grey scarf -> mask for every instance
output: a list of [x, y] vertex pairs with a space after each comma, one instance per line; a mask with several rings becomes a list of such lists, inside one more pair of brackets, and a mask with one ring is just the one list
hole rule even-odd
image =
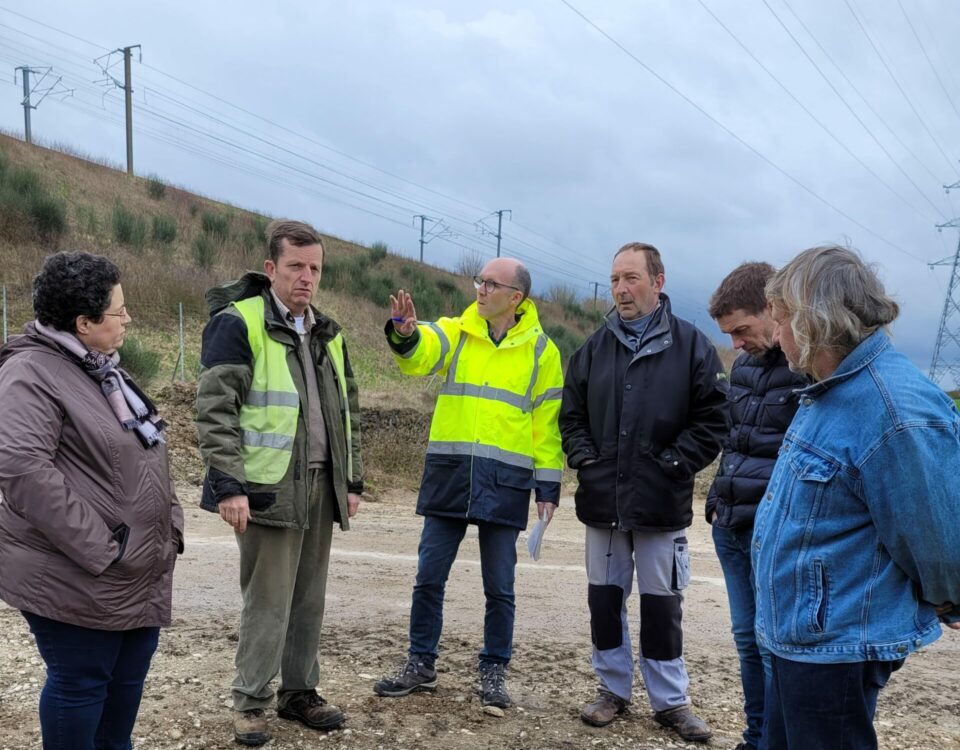
[[38, 333], [54, 342], [79, 359], [79, 364], [99, 385], [106, 399], [124, 430], [134, 430], [145, 446], [149, 447], [166, 443], [161, 431], [165, 425], [154, 408], [131, 385], [125, 372], [119, 368], [120, 357], [118, 353], [109, 355], [89, 349], [73, 334], [44, 326], [35, 320], [34, 325]]

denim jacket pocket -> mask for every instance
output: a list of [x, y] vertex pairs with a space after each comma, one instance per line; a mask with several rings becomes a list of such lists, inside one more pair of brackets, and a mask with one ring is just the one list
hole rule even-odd
[[836, 463], [811, 453], [798, 449], [791, 454], [788, 460], [796, 480], [790, 493], [788, 513], [791, 520], [803, 523], [819, 515], [828, 486], [837, 473], [839, 467]]
[[826, 571], [823, 561], [819, 559], [813, 559], [809, 571], [809, 606], [808, 627], [811, 633], [820, 634], [826, 630], [826, 623], [828, 608], [828, 591]]

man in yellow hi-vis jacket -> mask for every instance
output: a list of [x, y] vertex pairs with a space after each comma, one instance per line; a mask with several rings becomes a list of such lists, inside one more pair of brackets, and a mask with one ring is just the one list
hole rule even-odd
[[486, 600], [483, 649], [479, 657], [480, 683], [483, 704], [506, 708], [512, 703], [506, 689], [506, 669], [511, 657], [514, 616], [514, 586], [517, 536], [526, 527], [531, 491], [535, 491], [538, 516], [549, 521], [559, 500], [563, 458], [557, 422], [563, 383], [559, 350], [543, 331], [534, 303], [529, 298], [530, 274], [518, 260], [499, 258], [488, 263], [474, 279], [478, 299], [458, 317], [442, 318], [434, 323], [418, 323], [412, 298], [401, 289], [391, 300], [392, 316], [386, 327], [387, 339], [402, 372], [413, 375], [439, 375], [444, 379], [433, 417], [417, 510], [424, 518], [411, 611], [409, 657], [398, 671], [375, 684], [376, 694], [395, 698], [417, 691], [434, 690], [438, 681], [434, 664], [442, 626], [443, 595], [448, 575], [469, 523], [478, 525], [482, 575]]

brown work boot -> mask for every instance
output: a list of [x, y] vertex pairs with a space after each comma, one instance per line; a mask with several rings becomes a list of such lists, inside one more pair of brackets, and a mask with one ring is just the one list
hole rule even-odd
[[319, 695], [314, 690], [298, 692], [287, 701], [283, 707], [279, 707], [277, 713], [280, 718], [298, 721], [312, 729], [327, 731], [339, 728], [345, 722], [345, 717], [342, 711], [334, 705], [329, 704]]
[[655, 713], [653, 718], [662, 726], [673, 729], [683, 740], [696, 742], [706, 742], [712, 735], [712, 731], [706, 723], [692, 712], [691, 707], [687, 705]]
[[237, 743], [247, 746], [259, 746], [264, 744], [270, 739], [265, 712], [261, 709], [252, 709], [244, 711], [235, 711], [233, 716], [234, 736]]
[[597, 699], [583, 708], [580, 715], [582, 720], [589, 725], [600, 727], [610, 724], [616, 716], [625, 711], [627, 702], [618, 696], [604, 690], [599, 690]]

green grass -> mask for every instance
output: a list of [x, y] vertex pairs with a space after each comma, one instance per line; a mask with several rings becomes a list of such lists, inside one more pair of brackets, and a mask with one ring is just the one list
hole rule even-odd
[[215, 239], [221, 244], [225, 243], [229, 237], [231, 220], [230, 215], [211, 212], [203, 212], [201, 215], [201, 227], [204, 234]]
[[165, 245], [170, 245], [176, 240], [177, 234], [177, 222], [175, 218], [171, 216], [154, 216], [152, 219], [152, 237], [155, 242]]
[[24, 167], [11, 167], [4, 154], [0, 160], [0, 233], [14, 241], [24, 241], [34, 234], [45, 247], [56, 246], [68, 229], [66, 203], [46, 188], [38, 172]]
[[120, 350], [121, 366], [139, 383], [144, 385], [158, 375], [160, 369], [161, 358], [159, 353], [141, 343], [136, 337], [127, 337]]
[[166, 191], [166, 185], [158, 176], [150, 176], [147, 180], [146, 187], [148, 196], [156, 200], [161, 200], [165, 197]]
[[125, 246], [138, 253], [143, 250], [147, 235], [147, 221], [142, 217], [129, 210], [118, 202], [114, 207], [112, 215], [112, 228], [114, 240], [120, 244]]
[[203, 234], [196, 237], [193, 242], [192, 247], [193, 258], [195, 262], [201, 269], [208, 270], [212, 268], [219, 258], [220, 253], [218, 244], [207, 235]]

